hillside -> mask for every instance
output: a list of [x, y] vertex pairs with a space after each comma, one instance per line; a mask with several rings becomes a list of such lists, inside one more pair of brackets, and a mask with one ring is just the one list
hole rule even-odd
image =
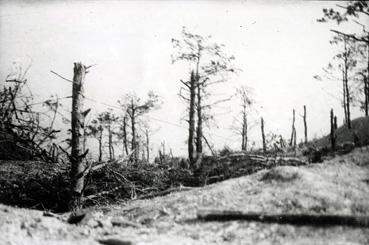
[[[369, 143], [369, 117], [360, 117], [360, 118], [353, 119], [351, 123], [352, 125], [352, 129], [348, 129], [346, 125], [343, 125], [339, 127], [336, 131], [337, 141], [338, 144], [345, 142], [354, 142], [356, 141], [355, 136], [356, 135], [358, 141], [357, 144], [360, 145], [368, 145]], [[330, 145], [330, 136], [328, 135], [312, 142], [315, 146], [321, 147]]]
[[201, 209], [238, 210], [246, 212], [336, 214], [355, 215], [369, 215], [369, 155], [367, 147], [357, 148], [354, 152], [321, 163], [304, 166], [282, 166], [260, 171], [254, 174], [237, 178], [206, 186], [150, 199], [129, 201], [118, 204], [85, 210], [86, 216], [78, 225], [67, 224], [68, 213], [49, 218], [50, 214], [5, 206], [0, 205], [0, 232], [3, 244], [174, 244], [311, 244], [317, 242], [321, 244], [369, 244], [369, 228], [355, 228], [343, 226], [320, 227], [287, 225], [240, 221], [214, 222], [204, 222], [196, 219], [196, 212]]

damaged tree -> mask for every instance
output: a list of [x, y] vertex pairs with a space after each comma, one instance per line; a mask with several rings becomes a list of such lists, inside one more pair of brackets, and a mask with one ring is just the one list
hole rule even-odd
[[250, 107], [252, 106], [253, 102], [250, 97], [250, 89], [244, 86], [241, 86], [241, 87], [237, 89], [236, 94], [240, 98], [241, 104], [241, 110], [240, 114], [241, 120], [236, 119], [238, 126], [235, 127], [236, 132], [241, 136], [241, 151], [247, 151], [248, 141], [248, 132], [249, 130], [248, 115], [250, 111]]
[[303, 115], [304, 131], [304, 143], [306, 144], [308, 143], [307, 128], [307, 116], [306, 109], [306, 105], [304, 105], [303, 108]]
[[[193, 168], [196, 162], [201, 158], [203, 149], [202, 145], [203, 135], [203, 123], [212, 118], [206, 114], [205, 110], [209, 110], [215, 105], [229, 99], [221, 99], [205, 104], [203, 99], [212, 97], [209, 88], [215, 84], [225, 82], [227, 74], [235, 72], [232, 63], [235, 57], [224, 54], [223, 49], [224, 45], [220, 45], [210, 41], [211, 37], [205, 37], [191, 33], [185, 28], [182, 29], [182, 36], [180, 40], [171, 39], [176, 53], [172, 57], [172, 62], [185, 61], [190, 65], [191, 75], [190, 81], [186, 82], [181, 81], [185, 87], [180, 89], [180, 95], [189, 105], [189, 125], [188, 152], [190, 163]], [[194, 136], [194, 121], [195, 107], [197, 112], [196, 143], [196, 161], [194, 157], [192, 144]]]
[[261, 127], [262, 141], [263, 153], [266, 153], [267, 149], [266, 144], [265, 134], [264, 127], [264, 120], [262, 116], [261, 119]]
[[123, 153], [125, 153], [125, 155], [128, 155], [128, 141], [127, 136], [128, 138], [127, 131], [127, 119], [128, 119], [126, 114], [124, 114], [123, 118], [122, 116], [121, 134], [122, 132], [121, 137], [123, 141]]
[[293, 147], [295, 150], [296, 146], [296, 135], [295, 120], [295, 109], [293, 109], [292, 127], [291, 134], [290, 142], [289, 143], [290, 147]]
[[[51, 98], [41, 102], [33, 103], [34, 96], [28, 87], [26, 75], [31, 66], [30, 64], [23, 72], [22, 66], [15, 67], [16, 71], [6, 77], [4, 86], [0, 92], [0, 158], [3, 159], [41, 160], [51, 162], [59, 161], [61, 156], [54, 142], [60, 130], [54, 130], [54, 123], [56, 116], [60, 114], [59, 109], [61, 107], [60, 98], [51, 96]], [[34, 109], [35, 105], [45, 106], [48, 110], [45, 112], [39, 112]], [[45, 118], [48, 118], [49, 125], [44, 125]], [[24, 91], [24, 87], [28, 89], [28, 93]]]
[[335, 133], [337, 125], [336, 122], [337, 124], [336, 116], [335, 118], [333, 109], [331, 109], [330, 114], [330, 137], [331, 149], [334, 150], [336, 149], [336, 133]]
[[196, 80], [195, 73], [192, 69], [190, 79], [186, 81], [181, 80], [181, 83], [186, 87], [181, 87], [179, 94], [180, 98], [184, 100], [185, 102], [189, 104], [188, 109], [188, 122], [189, 126], [188, 131], [188, 144], [187, 142], [188, 150], [188, 158], [190, 163], [193, 163], [195, 158], [194, 154], [195, 132], [195, 122], [196, 90]]
[[[122, 100], [118, 100], [118, 103], [121, 105], [123, 112], [127, 114], [130, 120], [131, 132], [131, 150], [133, 153], [131, 159], [134, 163], [138, 160], [139, 156], [139, 152], [138, 147], [139, 147], [137, 137], [138, 137], [137, 130], [137, 125], [141, 116], [148, 113], [152, 110], [159, 108], [160, 104], [159, 97], [154, 92], [150, 91], [146, 100], [142, 102], [140, 98], [135, 94], [126, 94]], [[128, 133], [126, 131], [125, 135]]]
[[82, 152], [82, 139], [84, 123], [85, 118], [86, 114], [83, 110], [83, 103], [84, 83], [87, 67], [80, 63], [74, 63], [73, 91], [72, 92], [72, 106], [71, 129], [72, 136], [71, 141], [71, 156], [70, 154], [71, 168], [70, 174], [71, 180], [71, 199], [69, 205], [70, 210], [77, 210], [81, 208], [82, 204], [82, 193], [84, 186], [84, 179], [85, 175], [84, 171], [86, 167], [83, 160], [87, 152]]

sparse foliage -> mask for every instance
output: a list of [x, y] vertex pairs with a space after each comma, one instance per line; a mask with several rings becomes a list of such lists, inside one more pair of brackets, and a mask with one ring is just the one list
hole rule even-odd
[[123, 99], [118, 101], [124, 111], [130, 120], [131, 132], [131, 150], [135, 152], [132, 155], [132, 161], [136, 162], [139, 156], [139, 150], [138, 152], [139, 144], [138, 138], [137, 125], [141, 117], [146, 114], [153, 110], [160, 108], [160, 103], [159, 96], [154, 93], [155, 92], [150, 91], [147, 96], [146, 100], [142, 101], [143, 100], [133, 93], [131, 94], [126, 94]]
[[224, 53], [225, 45], [215, 43], [211, 40], [211, 36], [203, 36], [191, 33], [184, 27], [182, 31], [180, 39], [172, 39], [172, 43], [175, 51], [172, 57], [173, 63], [181, 61], [185, 61], [190, 68], [191, 74], [189, 81], [185, 82], [181, 81], [184, 86], [180, 90], [180, 95], [189, 105], [189, 124], [188, 153], [190, 162], [193, 168], [195, 161], [193, 155], [193, 137], [195, 129], [194, 125], [195, 123], [194, 113], [196, 107], [197, 120], [196, 135], [195, 142], [197, 159], [202, 153], [203, 149], [202, 145], [203, 135], [203, 123], [212, 117], [210, 111], [214, 106], [229, 99], [229, 98], [214, 100], [210, 89], [212, 85], [222, 83], [226, 81], [229, 74], [237, 72], [233, 65], [234, 57]]

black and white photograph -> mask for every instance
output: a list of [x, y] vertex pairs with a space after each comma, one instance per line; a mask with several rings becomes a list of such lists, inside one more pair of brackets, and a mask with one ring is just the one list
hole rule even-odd
[[199, 245], [226, 244], [251, 245], [255, 244], [300, 245], [366, 245], [369, 241], [369, 1], [272, 0], [0, 0], [0, 245]]

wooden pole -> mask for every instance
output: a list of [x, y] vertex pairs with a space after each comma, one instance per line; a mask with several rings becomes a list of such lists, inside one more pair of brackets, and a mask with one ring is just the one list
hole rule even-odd
[[71, 179], [71, 197], [70, 204], [69, 208], [74, 211], [82, 207], [82, 191], [84, 187], [84, 176], [83, 172], [85, 168], [82, 155], [83, 155], [82, 148], [83, 146], [81, 137], [83, 133], [84, 118], [82, 114], [83, 112], [83, 95], [84, 91], [83, 86], [86, 72], [86, 68], [83, 64], [79, 63], [74, 63], [74, 75], [73, 79], [72, 100], [71, 128], [72, 137], [71, 142], [71, 173], [70, 171]]

